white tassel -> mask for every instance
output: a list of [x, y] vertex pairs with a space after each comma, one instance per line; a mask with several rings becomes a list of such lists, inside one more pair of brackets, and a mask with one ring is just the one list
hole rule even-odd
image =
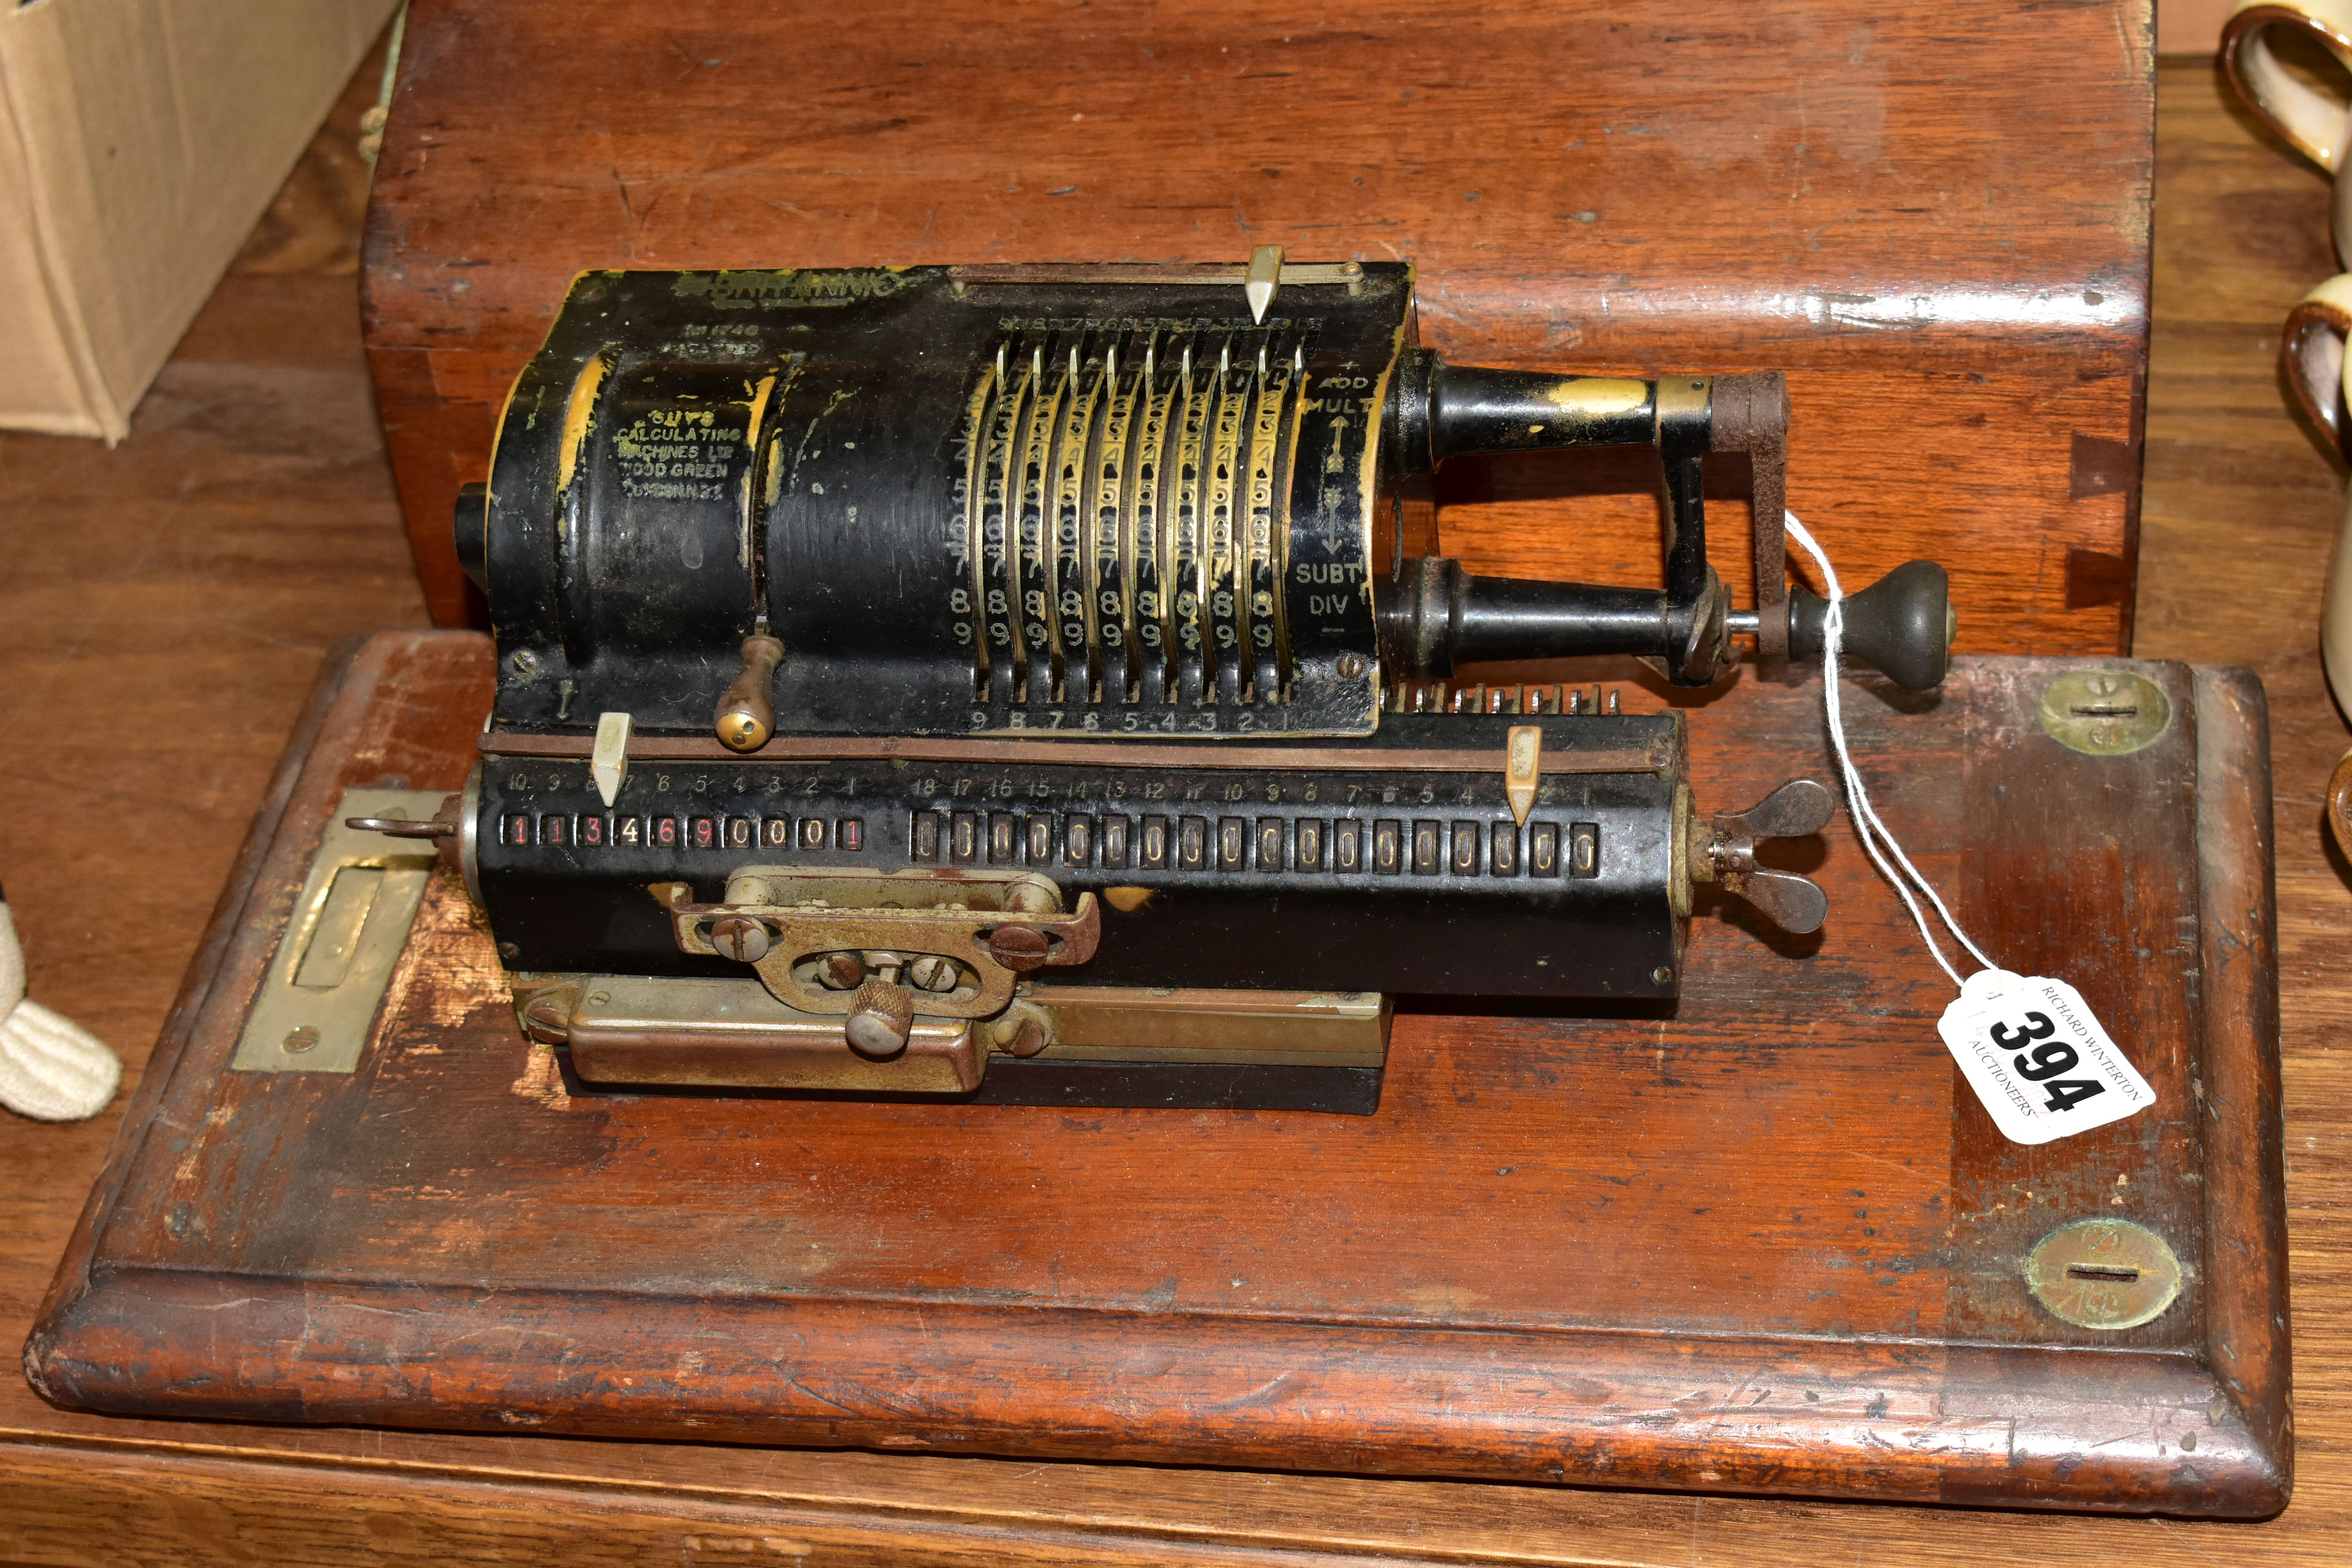
[[25, 996], [26, 973], [23, 952], [6, 904], [0, 901], [0, 1105], [30, 1119], [56, 1121], [86, 1120], [108, 1107], [121, 1083], [121, 1063], [104, 1044], [66, 1018]]

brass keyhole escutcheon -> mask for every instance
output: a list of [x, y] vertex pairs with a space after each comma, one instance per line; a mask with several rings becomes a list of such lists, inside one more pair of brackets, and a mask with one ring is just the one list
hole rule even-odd
[[2129, 1329], [2151, 1321], [2168, 1310], [2179, 1294], [2183, 1270], [2177, 1255], [2161, 1236], [2143, 1226], [2127, 1220], [2087, 1219], [2067, 1224], [2050, 1233], [2029, 1254], [2024, 1267], [2028, 1284], [2036, 1299], [2055, 1316], [2080, 1327], [2107, 1331]]
[[2040, 724], [2052, 738], [2077, 752], [2095, 756], [2119, 756], [2137, 752], [2159, 739], [2171, 726], [2171, 704], [2159, 685], [2130, 671], [2102, 668], [2074, 671], [2058, 677], [2043, 690], [2039, 708]]

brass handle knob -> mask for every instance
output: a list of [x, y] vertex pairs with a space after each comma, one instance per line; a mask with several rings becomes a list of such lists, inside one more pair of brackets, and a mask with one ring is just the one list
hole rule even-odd
[[847, 1043], [863, 1057], [887, 1058], [904, 1049], [911, 1032], [914, 1012], [912, 998], [903, 987], [871, 978], [858, 987], [844, 1026]]
[[753, 635], [741, 644], [742, 670], [719, 699], [714, 717], [715, 732], [724, 744], [738, 752], [755, 751], [766, 742], [774, 728], [772, 692], [773, 677], [783, 653], [782, 646], [775, 637]]

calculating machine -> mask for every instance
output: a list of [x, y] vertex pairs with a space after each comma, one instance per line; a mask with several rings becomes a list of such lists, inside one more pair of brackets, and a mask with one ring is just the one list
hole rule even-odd
[[[488, 599], [499, 660], [495, 702], [464, 791], [445, 800], [353, 799], [331, 838], [351, 858], [400, 838], [431, 838], [488, 921], [524, 1034], [559, 1050], [574, 1086], [1083, 1105], [1374, 1110], [1396, 994], [1620, 1004], [1675, 996], [1695, 884], [1714, 883], [1795, 932], [1826, 918], [1812, 881], [1756, 864], [1757, 840], [1820, 831], [1832, 797], [1798, 779], [1748, 811], [1709, 814], [1692, 800], [1680, 712], [1627, 713], [1598, 690], [1465, 679], [1465, 667], [1581, 655], [1637, 655], [1678, 687], [1706, 688], [1741, 658], [1819, 658], [1825, 603], [1785, 584], [1781, 518], [1789, 405], [1779, 373], [1623, 378], [1453, 365], [1416, 343], [1412, 268], [1399, 263], [1293, 264], [1270, 248], [1238, 266], [1024, 266], [584, 273], [503, 408], [489, 474], [458, 503], [457, 554]], [[1453, 457], [1617, 446], [1654, 447], [1664, 472], [1664, 583], [1655, 589], [1490, 578], [1405, 548], [1402, 517]], [[1942, 568], [1915, 561], [1844, 605], [1846, 651], [1906, 689], [1941, 680], [1952, 628]], [[1701, 459], [1743, 453], [1752, 472], [1755, 608], [1738, 611], [1707, 559]], [[279, 1048], [265, 1023], [244, 1066]]]

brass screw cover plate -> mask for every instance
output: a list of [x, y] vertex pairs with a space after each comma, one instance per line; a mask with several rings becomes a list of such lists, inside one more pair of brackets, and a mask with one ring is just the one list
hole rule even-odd
[[2167, 1241], [2156, 1232], [2131, 1221], [2096, 1218], [2075, 1221], [2051, 1232], [2029, 1254], [2023, 1269], [2031, 1290], [2042, 1306], [2064, 1321], [2084, 1328], [2118, 1331], [2149, 1322], [2168, 1310], [2179, 1293], [2183, 1266]]
[[394, 837], [351, 826], [348, 818], [403, 818], [420, 823], [433, 817], [445, 795], [443, 791], [355, 789], [344, 791], [324, 830], [301, 890], [281, 932], [229, 1065], [237, 1071], [352, 1074], [357, 1068], [436, 865], [432, 840]]
[[2171, 706], [2160, 686], [2129, 670], [2100, 669], [2077, 670], [2058, 677], [2042, 692], [2038, 714], [2043, 730], [2063, 745], [2091, 756], [2115, 756], [2134, 753], [2158, 740], [2171, 727]]

